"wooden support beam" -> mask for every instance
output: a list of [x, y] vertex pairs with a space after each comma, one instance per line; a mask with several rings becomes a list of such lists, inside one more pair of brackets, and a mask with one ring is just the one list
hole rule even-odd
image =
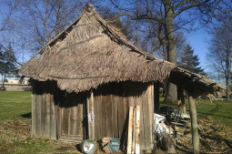
[[133, 111], [133, 106], [130, 106], [129, 111], [129, 117], [128, 128], [128, 132], [127, 147], [127, 153], [130, 154], [131, 154], [132, 150], [132, 135], [133, 131], [132, 133], [133, 123], [133, 118], [134, 120]]
[[136, 134], [135, 138], [136, 136], [135, 140], [136, 144], [135, 145], [135, 153], [138, 154], [140, 153], [140, 106], [136, 106]]
[[185, 114], [186, 112], [186, 108], [185, 103], [184, 92], [182, 87], [178, 86], [178, 106], [182, 109]]
[[93, 117], [94, 115], [94, 99], [93, 92], [91, 91], [89, 92], [87, 92], [87, 108], [88, 124], [88, 129], [89, 139], [95, 140], [94, 139], [94, 121], [91, 122], [90, 120], [93, 112]]
[[136, 130], [136, 110], [134, 107], [133, 112], [133, 118], [134, 116], [133, 121], [133, 125], [132, 138], [132, 152], [131, 150], [132, 154], [136, 153], [135, 152], [135, 141], [136, 143], [135, 139], [136, 133], [135, 134]]
[[195, 103], [195, 101], [193, 97], [193, 93], [190, 91], [188, 91], [189, 108], [190, 110], [191, 123], [192, 137], [192, 141], [193, 145], [194, 153], [195, 154], [199, 153], [199, 135], [198, 130], [197, 117], [197, 113]]
[[155, 82], [154, 85], [154, 112], [157, 113], [155, 112], [159, 111], [159, 89], [160, 87], [159, 82]]

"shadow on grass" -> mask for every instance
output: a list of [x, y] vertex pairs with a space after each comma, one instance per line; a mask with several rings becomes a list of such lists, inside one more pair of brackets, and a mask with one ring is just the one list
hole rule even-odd
[[31, 116], [31, 112], [29, 113], [28, 113], [20, 115], [21, 117], [25, 118], [29, 118], [30, 120]]
[[202, 115], [206, 115], [207, 117], [207, 115], [219, 117], [230, 119], [232, 119], [232, 117], [225, 116], [221, 116], [213, 114], [209, 112], [206, 113], [202, 112], [196, 112], [202, 114]]
[[230, 117], [222, 115], [214, 114], [215, 113], [221, 112], [219, 111], [222, 107], [222, 105], [217, 102], [213, 102], [216, 106], [214, 108], [207, 112], [198, 112], [200, 111], [196, 112], [199, 113], [203, 115], [208, 115], [220, 117], [230, 119], [232, 119], [232, 117]]

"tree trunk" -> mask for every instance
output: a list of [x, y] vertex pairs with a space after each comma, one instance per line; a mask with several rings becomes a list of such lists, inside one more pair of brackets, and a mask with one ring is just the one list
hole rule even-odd
[[178, 87], [178, 106], [182, 109], [185, 114], [186, 112], [186, 110], [185, 101], [183, 88]]
[[[227, 75], [226, 82], [226, 88], [227, 86], [226, 95], [227, 95], [226, 100], [229, 101], [230, 99], [230, 82], [229, 75]], [[229, 73], [229, 72], [228, 71], [228, 73]]]
[[3, 74], [3, 88], [5, 84], [5, 82], [4, 84], [5, 78], [5, 74]]
[[195, 104], [195, 100], [194, 100], [191, 92], [188, 93], [189, 97], [188, 98], [189, 102], [189, 106], [191, 121], [192, 138], [193, 147], [194, 151], [194, 154], [200, 153], [199, 152], [199, 136], [198, 131], [197, 116], [196, 108]]
[[[166, 19], [164, 24], [165, 24], [165, 35], [167, 42], [166, 48], [167, 52], [167, 60], [175, 64], [176, 64], [177, 59], [176, 58], [176, 37], [175, 39], [173, 24], [174, 18], [173, 14], [174, 15], [173, 9], [171, 9], [171, 0], [166, 0], [164, 3]], [[164, 102], [169, 103], [176, 103], [178, 102], [177, 97], [177, 89], [176, 85], [175, 85], [171, 83], [167, 83], [167, 85], [168, 85]]]
[[165, 98], [164, 102], [167, 103], [176, 103], [177, 104], [178, 103], [177, 96], [177, 86], [176, 85], [169, 82], [167, 82], [166, 85], [167, 86], [166, 89], [165, 94]]

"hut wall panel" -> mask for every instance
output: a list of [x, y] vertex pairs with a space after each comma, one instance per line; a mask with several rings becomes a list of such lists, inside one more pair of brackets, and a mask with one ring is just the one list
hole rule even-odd
[[[106, 102], [107, 104], [107, 96], [102, 95], [102, 112], [101, 110], [102, 114], [102, 117], [98, 117], [101, 118], [101, 122], [102, 126], [101, 124], [102, 132], [102, 136], [105, 137], [107, 136], [107, 128], [108, 130], [107, 125], [108, 127], [107, 122], [108, 118], [107, 117], [107, 110], [109, 110], [107, 107]], [[106, 91], [102, 91], [103, 93]], [[95, 115], [98, 114], [97, 112]], [[97, 122], [96, 120], [95, 122]]]
[[68, 116], [69, 118], [69, 113], [70, 113], [68, 108], [63, 108], [62, 111], [62, 129], [61, 127], [62, 131], [62, 135], [68, 135], [68, 127], [69, 121]]
[[119, 137], [118, 126], [118, 105], [119, 97], [117, 95], [113, 95], [113, 94], [117, 93], [118, 93], [118, 85], [116, 84], [112, 84], [112, 87], [111, 92], [113, 93], [111, 96], [112, 104], [112, 123], [113, 129], [112, 127], [113, 131], [112, 129], [113, 133], [113, 136], [117, 138]]
[[41, 119], [42, 135], [41, 137], [44, 138], [49, 138], [50, 136], [50, 102], [48, 102], [47, 98], [48, 94], [46, 93], [45, 92], [42, 96], [43, 103], [42, 104], [42, 110]]
[[70, 129], [69, 127], [70, 131], [70, 134], [74, 135], [78, 135], [77, 125], [80, 124], [79, 118], [77, 116], [77, 112], [79, 112], [78, 109], [78, 107], [72, 107], [70, 110]]
[[44, 81], [46, 82], [33, 81], [33, 92], [32, 111], [32, 137], [41, 138], [46, 138], [57, 139], [57, 122], [55, 110], [54, 110], [56, 105], [55, 104], [54, 98], [56, 95], [56, 83], [53, 81]]
[[131, 106], [140, 105], [141, 110], [140, 119], [141, 124], [140, 127], [140, 145], [142, 150], [151, 150], [152, 137], [153, 111], [154, 105], [153, 107], [152, 88], [149, 83], [144, 83], [122, 82], [120, 83], [114, 83], [106, 84], [101, 86], [97, 89], [93, 91], [94, 95], [95, 125], [94, 129], [96, 137], [93, 139], [99, 140], [103, 137], [119, 137], [121, 140], [121, 146], [125, 147], [127, 142], [128, 121], [129, 107]]
[[147, 114], [143, 112], [148, 112], [148, 111], [145, 104], [143, 103], [145, 103], [149, 100], [148, 99], [145, 91], [140, 97], [137, 97], [136, 102], [138, 103], [136, 104], [140, 106], [140, 136], [139, 134], [140, 138], [139, 137], [140, 141], [140, 148], [143, 149], [146, 147], [146, 138], [145, 133], [146, 129], [145, 131], [146, 119], [144, 118], [147, 118], [146, 115]]
[[37, 95], [36, 100], [37, 98], [36, 109], [36, 127], [35, 125], [36, 129], [36, 133], [35, 137], [39, 137], [37, 138], [41, 137], [42, 133], [40, 132], [42, 132], [41, 127], [42, 129], [41, 124], [41, 118], [42, 104], [42, 96], [41, 95]]
[[102, 112], [101, 110], [102, 106], [101, 102], [102, 104], [102, 98], [101, 94], [98, 95], [97, 93], [95, 97], [94, 95], [94, 100], [95, 104], [94, 102], [95, 115], [99, 115], [100, 116], [95, 116], [95, 122], [96, 120], [95, 125], [95, 140], [99, 140], [101, 139], [102, 129], [101, 116]]
[[144, 132], [144, 140], [143, 138], [144, 143], [142, 143], [143, 145], [144, 146], [140, 148], [145, 149], [147, 148], [145, 147], [149, 147], [151, 141], [150, 139], [151, 135], [150, 130], [151, 125], [150, 123], [150, 119], [149, 104], [149, 87], [148, 87], [146, 92], [143, 95], [142, 111], [143, 115], [140, 116], [143, 116], [143, 129], [145, 129], [141, 132]]
[[79, 94], [73, 93], [66, 93], [66, 95], [62, 101], [61, 99], [61, 106], [60, 104], [61, 110], [61, 129], [60, 140], [64, 141], [68, 141], [81, 142], [83, 139], [84, 134], [83, 130], [84, 120], [84, 109], [83, 107], [86, 102], [86, 94], [84, 93], [77, 93]]
[[50, 95], [50, 138], [53, 139], [57, 139], [58, 127], [57, 128], [58, 123], [57, 125], [58, 121], [58, 118], [56, 118], [58, 112], [55, 110], [57, 110], [57, 106], [55, 104], [55, 100], [54, 95]]
[[[112, 111], [112, 101], [111, 96], [110, 94], [108, 95], [106, 97], [106, 101], [105, 105], [107, 109], [106, 112], [106, 116], [107, 132], [107, 136], [111, 136], [115, 135], [113, 133], [113, 128], [112, 124], [113, 126], [112, 118], [112, 114], [113, 116]], [[110, 93], [111, 93], [111, 88], [112, 87], [108, 86], [107, 91]]]

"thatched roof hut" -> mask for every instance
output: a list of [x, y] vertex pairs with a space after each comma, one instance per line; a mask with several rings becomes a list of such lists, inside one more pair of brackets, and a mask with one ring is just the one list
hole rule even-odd
[[69, 92], [77, 92], [89, 90], [92, 88], [96, 88], [102, 84], [115, 81], [117, 82], [130, 80], [140, 82], [158, 81], [162, 82], [171, 75], [170, 81], [178, 85], [182, 85], [192, 80], [195, 80], [194, 87], [198, 91], [204, 89], [204, 92], [208, 91], [211, 92], [213, 87], [214, 91], [220, 89], [220, 85], [217, 84], [203, 76], [191, 72], [178, 67], [171, 63], [160, 59], [143, 51], [139, 48], [126, 40], [125, 36], [116, 28], [105, 21], [99, 14], [95, 12], [93, 8], [91, 7], [85, 9], [77, 20], [76, 20], [43, 48], [43, 54], [38, 58], [33, 58], [20, 68], [20, 73], [30, 76], [34, 79], [39, 81], [54, 80], [58, 82], [58, 87], [62, 90], [66, 90]]
[[[119, 137], [121, 138], [126, 135], [128, 108], [129, 106], [138, 105], [142, 106], [141, 117], [143, 125], [141, 125], [141, 137], [140, 144], [142, 150], [151, 150], [154, 138], [153, 133], [153, 124], [154, 102], [159, 95], [157, 92], [158, 83], [167, 80], [187, 90], [190, 86], [195, 95], [220, 90], [221, 86], [204, 77], [178, 67], [171, 63], [160, 59], [143, 51], [139, 48], [126, 40], [125, 36], [116, 28], [112, 26], [106, 21], [88, 4], [79, 18], [75, 21], [37, 53], [42, 55], [39, 57], [34, 57], [20, 68], [20, 73], [24, 75], [29, 76], [33, 79], [32, 123], [32, 136], [37, 137], [43, 137], [55, 139], [80, 141], [88, 137], [97, 140], [104, 136]], [[87, 121], [87, 114], [95, 114], [95, 122]]]

